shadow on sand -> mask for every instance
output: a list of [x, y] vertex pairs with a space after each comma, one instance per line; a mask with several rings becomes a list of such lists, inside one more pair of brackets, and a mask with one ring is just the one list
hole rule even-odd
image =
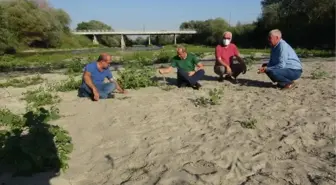
[[271, 82], [266, 82], [257, 80], [245, 79], [239, 79], [238, 77], [236, 84], [238, 84], [242, 86], [258, 87], [263, 88], [274, 88], [277, 86], [275, 85]]
[[6, 119], [10, 119], [11, 116], [6, 116], [0, 115], [0, 122], [2, 123], [10, 121], [12, 125], [18, 123], [18, 126], [10, 131], [2, 130], [0, 126], [0, 185], [9, 185], [13, 184], [18, 185], [24, 184], [45, 185], [50, 185], [50, 179], [59, 175], [62, 164], [59, 158], [57, 148], [54, 140], [57, 140], [54, 132], [59, 126], [50, 125], [46, 123], [49, 112], [44, 109], [40, 109], [40, 114], [34, 114], [33, 112], [29, 112], [24, 115], [25, 121], [20, 117], [13, 115], [11, 120], [3, 120]]
[[164, 77], [160, 76], [162, 77], [155, 77], [152, 79], [159, 82], [163, 82], [166, 81], [166, 84], [169, 85], [177, 86], [177, 80], [176, 78], [168, 77]]

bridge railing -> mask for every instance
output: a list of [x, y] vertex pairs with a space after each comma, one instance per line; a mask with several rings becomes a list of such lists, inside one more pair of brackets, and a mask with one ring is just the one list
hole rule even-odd
[[187, 29], [181, 29], [179, 30], [74, 30], [71, 32], [167, 32], [182, 31], [193, 31], [193, 32], [197, 30]]

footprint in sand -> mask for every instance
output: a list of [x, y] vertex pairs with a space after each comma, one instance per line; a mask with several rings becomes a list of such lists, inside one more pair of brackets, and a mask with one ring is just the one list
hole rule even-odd
[[196, 162], [190, 162], [186, 163], [183, 165], [183, 169], [187, 172], [194, 175], [202, 175], [213, 174], [217, 172], [217, 169], [213, 163], [204, 160], [200, 160]]

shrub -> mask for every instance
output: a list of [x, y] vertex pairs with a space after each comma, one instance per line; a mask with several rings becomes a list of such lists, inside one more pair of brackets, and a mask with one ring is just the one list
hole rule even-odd
[[6, 129], [0, 128], [0, 165], [7, 167], [17, 175], [30, 175], [36, 172], [42, 172], [52, 170], [59, 171], [60, 169], [64, 170], [68, 168], [67, 162], [69, 158], [68, 155], [72, 152], [73, 148], [72, 140], [67, 131], [66, 131], [58, 126], [47, 124], [47, 120], [51, 120], [51, 112], [43, 108], [39, 108], [36, 112], [29, 112], [22, 116], [16, 115], [8, 110], [0, 110], [0, 126], [10, 126]]
[[57, 91], [64, 92], [76, 90], [79, 88], [82, 82], [81, 78], [80, 80], [76, 80], [73, 76], [69, 76], [69, 79], [65, 80], [62, 81], [56, 84], [52, 87], [50, 88]]
[[1, 83], [0, 84], [0, 88], [5, 87], [10, 87], [8, 86], [16, 87], [20, 87], [18, 88], [25, 87], [32, 85], [35, 85], [43, 83], [44, 79], [39, 75], [35, 75], [37, 76], [30, 77], [23, 79], [10, 79], [5, 82]]
[[153, 54], [153, 58], [155, 62], [156, 63], [168, 63], [170, 60], [171, 56], [170, 52], [169, 52], [166, 50], [163, 49], [158, 52], [156, 52]]
[[238, 121], [241, 125], [243, 128], [251, 129], [255, 129], [256, 128], [257, 120], [255, 119], [248, 119], [250, 120], [242, 121]]
[[216, 105], [220, 104], [220, 100], [221, 100], [223, 94], [223, 90], [221, 89], [214, 88], [214, 89], [209, 90], [208, 95], [210, 97], [200, 97], [193, 100], [196, 107], [200, 106], [207, 107], [209, 105]]
[[60, 97], [56, 95], [51, 94], [51, 93], [46, 91], [44, 88], [41, 87], [35, 90], [30, 90], [24, 93], [23, 92], [24, 97], [23, 99], [27, 101], [28, 105], [28, 107], [39, 107], [47, 105], [50, 105], [61, 102], [60, 101]]
[[82, 73], [84, 67], [87, 62], [83, 62], [85, 61], [84, 58], [78, 57], [73, 58], [69, 63], [68, 63], [66, 67], [67, 67], [67, 73], [70, 74], [75, 74]]
[[330, 75], [325, 71], [321, 70], [321, 68], [319, 67], [315, 69], [311, 74], [312, 79], [324, 79], [328, 77]]
[[140, 58], [143, 60], [132, 61], [125, 63], [124, 68], [124, 70], [120, 71], [118, 76], [118, 82], [122, 88], [127, 89], [136, 89], [151, 86], [157, 86], [157, 82], [152, 78], [155, 76], [155, 68], [152, 66], [146, 66], [146, 65], [148, 61], [146, 59]]

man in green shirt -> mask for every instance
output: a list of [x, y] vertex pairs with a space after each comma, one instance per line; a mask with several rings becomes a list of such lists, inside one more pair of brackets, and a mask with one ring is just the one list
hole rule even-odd
[[[195, 89], [200, 89], [201, 85], [198, 81], [203, 77], [205, 73], [203, 64], [201, 64], [196, 56], [186, 51], [186, 48], [180, 46], [178, 47], [177, 48], [177, 55], [172, 58], [171, 61], [171, 66], [167, 68], [165, 68], [159, 69], [159, 73], [162, 74], [166, 74], [171, 72], [173, 68], [177, 68], [177, 86], [180, 87], [184, 85], [186, 85], [191, 87]], [[196, 66], [198, 68], [195, 70]]]

